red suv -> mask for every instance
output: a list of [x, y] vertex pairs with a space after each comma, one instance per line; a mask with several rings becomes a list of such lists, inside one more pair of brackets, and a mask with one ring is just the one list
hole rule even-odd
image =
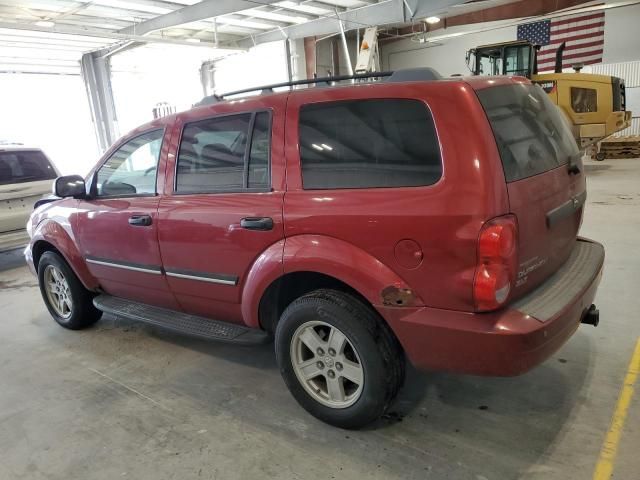
[[391, 403], [403, 382], [405, 357], [419, 368], [483, 375], [518, 375], [545, 360], [569, 338], [581, 323], [597, 324], [598, 312], [592, 304], [603, 268], [604, 250], [600, 244], [577, 236], [586, 199], [585, 178], [577, 145], [559, 110], [539, 87], [520, 77], [465, 78], [406, 81], [407, 76], [397, 72], [382, 81], [310, 88], [220, 100], [151, 122], [126, 135], [109, 150], [86, 179], [76, 176], [57, 178], [54, 191], [61, 199], [35, 209], [28, 224], [31, 240], [25, 257], [38, 277], [45, 304], [58, 324], [74, 330], [93, 324], [105, 312], [206, 338], [245, 344], [263, 343], [274, 337], [277, 360], [288, 389], [306, 410], [326, 422], [346, 428], [360, 427], [379, 417]]

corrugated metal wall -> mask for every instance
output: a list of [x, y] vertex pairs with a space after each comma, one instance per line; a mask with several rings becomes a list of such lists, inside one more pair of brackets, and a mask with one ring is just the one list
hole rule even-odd
[[633, 61], [631, 62], [605, 64], [600, 64], [592, 65], [591, 69], [591, 73], [605, 75], [616, 76], [624, 79], [627, 88], [640, 87], [640, 61]]
[[[605, 64], [599, 64], [591, 66], [591, 73], [607, 75], [619, 77], [625, 80], [625, 84], [629, 98], [630, 94], [629, 90], [634, 89], [640, 89], [640, 61]], [[640, 135], [640, 111], [633, 110], [632, 115], [632, 123], [630, 127], [615, 134], [615, 136]]]
[[636, 136], [640, 136], [640, 117], [633, 117], [631, 125], [629, 128], [622, 130], [614, 135], [615, 137], [624, 136], [628, 136], [632, 135]]

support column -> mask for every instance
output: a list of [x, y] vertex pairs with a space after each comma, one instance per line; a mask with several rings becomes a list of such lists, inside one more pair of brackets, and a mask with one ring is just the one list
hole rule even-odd
[[338, 20], [340, 29], [340, 35], [342, 42], [343, 51], [345, 62], [347, 69], [349, 75], [353, 75], [354, 73], [352, 64], [345, 32], [344, 26], [342, 21], [338, 15], [338, 11], [336, 8], [336, 16], [338, 16]]
[[289, 39], [285, 37], [284, 42], [285, 55], [286, 61], [286, 70], [287, 78], [289, 82], [293, 81], [293, 58], [291, 46]]
[[295, 40], [289, 40], [290, 48], [290, 60], [292, 80], [301, 80], [309, 78], [308, 73], [306, 67], [306, 62], [305, 39], [297, 39]]
[[312, 79], [317, 73], [317, 62], [316, 41], [316, 37], [305, 37], [304, 40], [305, 66], [306, 76], [307, 79]]
[[100, 151], [104, 152], [116, 141], [119, 136], [116, 113], [111, 84], [111, 75], [109, 57], [100, 55], [96, 52], [83, 54], [81, 61], [81, 71], [86, 90], [97, 140]]
[[201, 63], [200, 74], [201, 83], [203, 90], [203, 95], [206, 97], [215, 94], [215, 71], [216, 67], [215, 62], [216, 61], [210, 60]]

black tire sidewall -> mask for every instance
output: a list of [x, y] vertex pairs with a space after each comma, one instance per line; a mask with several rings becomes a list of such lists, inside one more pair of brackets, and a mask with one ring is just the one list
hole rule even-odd
[[[359, 428], [373, 421], [383, 414], [387, 406], [389, 383], [387, 376], [388, 369], [372, 332], [350, 312], [338, 305], [324, 299], [307, 296], [295, 301], [286, 309], [276, 329], [275, 341], [277, 358], [281, 373], [289, 389], [298, 402], [310, 413], [325, 422], [343, 428]], [[339, 329], [349, 340], [357, 352], [364, 370], [364, 385], [359, 399], [351, 406], [340, 409], [325, 406], [309, 395], [298, 379], [293, 368], [290, 353], [290, 344], [295, 331], [303, 324], [314, 320], [323, 321]]]
[[[101, 314], [92, 304], [92, 295], [86, 290], [73, 271], [62, 257], [54, 252], [45, 252], [40, 259], [38, 263], [38, 279], [40, 289], [46, 308], [57, 323], [66, 328], [74, 330], [84, 328], [92, 324], [100, 318]], [[71, 316], [67, 319], [60, 317], [50, 304], [44, 285], [44, 273], [47, 266], [51, 265], [61, 271], [69, 285], [70, 292], [73, 305]]]

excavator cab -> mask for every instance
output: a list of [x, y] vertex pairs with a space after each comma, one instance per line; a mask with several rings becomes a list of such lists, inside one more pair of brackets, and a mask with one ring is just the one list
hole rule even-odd
[[523, 76], [528, 78], [537, 73], [536, 56], [538, 47], [526, 40], [524, 41], [516, 41], [482, 46], [472, 49], [467, 52], [467, 62], [474, 76], [475, 75], [512, 75]]
[[579, 146], [585, 148], [631, 125], [631, 112], [627, 111], [625, 105], [626, 101], [624, 82], [621, 78], [580, 72], [582, 64], [573, 65], [574, 72], [563, 73], [563, 54], [566, 44], [562, 42], [555, 51], [555, 67], [553, 73], [538, 73], [537, 56], [540, 47], [526, 40], [513, 41], [481, 46], [469, 50], [466, 55], [467, 64], [473, 75], [495, 76], [500, 75], [527, 77], [545, 91], [553, 102], [560, 107], [570, 124]]

